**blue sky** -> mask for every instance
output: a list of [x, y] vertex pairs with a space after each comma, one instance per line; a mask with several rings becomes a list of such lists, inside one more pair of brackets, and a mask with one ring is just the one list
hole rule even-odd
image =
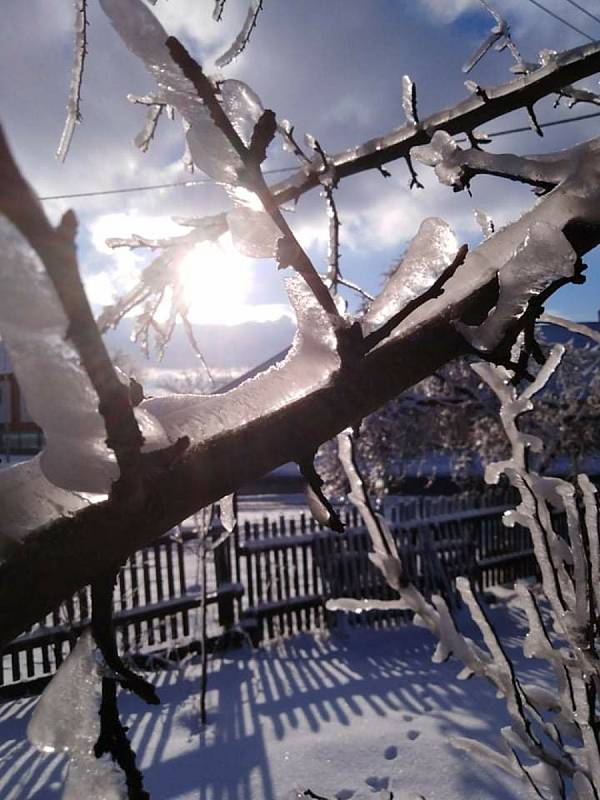
[[[222, 73], [246, 81], [279, 116], [291, 120], [300, 134], [308, 130], [332, 153], [403, 124], [400, 79], [408, 72], [416, 83], [422, 116], [459, 101], [466, 93], [461, 66], [487, 33], [493, 21], [476, 0], [328, 0], [266, 0], [257, 28], [244, 54]], [[126, 93], [142, 94], [154, 88], [142, 65], [123, 47], [95, 0], [89, 0], [89, 48], [83, 92], [83, 117], [65, 165], [53, 159], [63, 122], [72, 53], [73, 6], [70, 0], [7, 0], [0, 37], [2, 121], [20, 164], [40, 196], [186, 180], [188, 176], [180, 162], [184, 140], [179, 122], [162, 121], [149, 153], [141, 154], [132, 143], [144, 120], [144, 110], [127, 102]], [[409, 191], [405, 165], [392, 163], [390, 180], [376, 174], [356, 176], [343, 183], [337, 194], [341, 224], [343, 274], [375, 293], [381, 285], [381, 274], [397, 259], [425, 216], [441, 216], [455, 228], [459, 239], [475, 246], [480, 235], [472, 214], [475, 208], [485, 209], [499, 226], [515, 218], [536, 200], [527, 188], [487, 177], [473, 182], [473, 198], [440, 185], [424, 166], [418, 171], [426, 190]], [[146, 259], [144, 255], [109, 251], [103, 244], [104, 237], [132, 232], [153, 233], [172, 229], [171, 216], [201, 216], [228, 207], [223, 190], [209, 184], [187, 188], [46, 202], [48, 213], [55, 219], [69, 206], [80, 216], [80, 258], [92, 301], [98, 306], [129, 286]], [[211, 21], [212, 0], [157, 0], [153, 9], [169, 33], [178, 35], [211, 72], [211, 63], [238, 30], [246, 8], [245, 0], [228, 0], [222, 23]], [[196, 317], [208, 337], [216, 324], [250, 317], [258, 305], [257, 318], [272, 320], [286, 311], [282, 278], [272, 263], [243, 261], [245, 273], [228, 313], [218, 308], [227, 298], [198, 307]], [[524, 0], [496, 0], [496, 7], [511, 23], [514, 37], [526, 57], [532, 59], [542, 47], [563, 49], [585, 43], [585, 39]], [[598, 119], [550, 128], [543, 140], [528, 132], [494, 140], [492, 150], [531, 153], [559, 149], [597, 135]], [[314, 192], [303, 199], [289, 220], [319, 268], [324, 268], [326, 249], [326, 218], [322, 199]], [[551, 302], [548, 309], [578, 319], [597, 318], [600, 258], [590, 255], [587, 287], [564, 288]], [[508, 80], [510, 61], [506, 54], [491, 53], [476, 69], [475, 79], [484, 85]], [[562, 0], [547, 0], [547, 6], [591, 34], [600, 36], [600, 27]], [[541, 121], [592, 111], [592, 106], [553, 109], [550, 100], [537, 109]], [[491, 131], [527, 124], [524, 111], [500, 119], [487, 128]], [[294, 163], [274, 145], [270, 166], [277, 167]], [[125, 343], [126, 335], [117, 333], [112, 342], [116, 348]], [[230, 286], [242, 280], [234, 273], [227, 279]], [[244, 351], [243, 361], [252, 361], [253, 353]], [[580, 0], [594, 11], [592, 0]]]

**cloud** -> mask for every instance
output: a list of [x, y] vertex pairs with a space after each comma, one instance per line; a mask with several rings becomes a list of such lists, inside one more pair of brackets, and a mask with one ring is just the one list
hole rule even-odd
[[[296, 124], [299, 140], [308, 129], [330, 153], [351, 147], [403, 124], [400, 94], [401, 75], [410, 74], [415, 81], [422, 116], [455, 103], [466, 96], [461, 66], [492, 25], [491, 16], [474, 0], [418, 0], [418, 4], [366, 3], [362, 0], [329, 0], [325, 12], [322, 0], [305, 0], [301, 3], [266, 3], [248, 48], [223, 74], [247, 81], [260, 95], [265, 105]], [[144, 109], [126, 102], [125, 95], [153, 90], [153, 80], [121, 43], [96, 4], [89, 4], [89, 49], [82, 95], [83, 121], [76, 131], [71, 152], [65, 165], [55, 162], [54, 153], [63, 124], [72, 57], [74, 12], [70, 0], [56, 0], [52, 15], [47, 14], [47, 0], [7, 4], [0, 33], [0, 92], [3, 98], [3, 121], [18, 161], [37, 192], [46, 195], [182, 181], [189, 177], [180, 164], [183, 142], [180, 120], [162, 120], [149, 152], [143, 155], [132, 144], [144, 121]], [[535, 201], [527, 189], [494, 179], [475, 179], [472, 198], [440, 186], [426, 168], [418, 170], [427, 190], [408, 192], [404, 163], [390, 164], [393, 178], [385, 181], [376, 173], [344, 180], [336, 194], [342, 223], [342, 254], [349, 276], [373, 286], [377, 270], [400, 252], [425, 216], [443, 216], [462, 238], [475, 242], [480, 234], [473, 220], [474, 207], [482, 207], [501, 225]], [[124, 250], [108, 252], [102, 240], [107, 236], [172, 229], [171, 216], [202, 216], [228, 207], [223, 188], [207, 184], [196, 187], [46, 202], [52, 220], [72, 206], [80, 218], [79, 253], [89, 290], [96, 303], [103, 303], [134, 281], [149, 256]], [[193, 0], [159, 0], [153, 8], [169, 32], [181, 36], [206, 63], [225, 48], [239, 30], [246, 8], [246, 0], [228, 0], [222, 23], [210, 19], [212, 3]], [[503, 0], [501, 6], [526, 57], [531, 58], [544, 46], [563, 48], [582, 42], [581, 37], [523, 0]], [[301, 200], [290, 222], [320, 268], [324, 265], [328, 236], [324, 204], [316, 191]], [[495, 140], [492, 149], [531, 152], [560, 148], [595, 133], [593, 121], [549, 129], [543, 140], [527, 134]], [[271, 263], [268, 268], [255, 264], [249, 306], [256, 307], [255, 318], [274, 318], [286, 308], [279, 274]], [[475, 79], [485, 84], [509, 79], [510, 57], [492, 52], [477, 68]], [[528, 124], [521, 111], [488, 127], [492, 129]], [[569, 113], [545, 103], [538, 109], [541, 120]], [[274, 143], [271, 162], [275, 167], [293, 163]], [[575, 9], [568, 19], [588, 30]]]

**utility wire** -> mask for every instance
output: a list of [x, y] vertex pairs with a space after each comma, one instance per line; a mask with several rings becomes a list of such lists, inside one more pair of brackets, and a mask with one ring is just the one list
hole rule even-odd
[[[177, 182], [129, 187], [112, 189], [91, 191], [65, 194], [41, 196], [37, 199], [43, 201], [80, 198], [119, 194], [179, 187], [188, 187], [198, 185], [217, 185], [217, 182], [209, 178], [201, 178], [197, 179]], [[263, 174], [271, 174], [286, 173], [292, 171], [296, 171], [297, 167], [282, 168], [269, 170], [265, 170]]]
[[529, 2], [555, 19], [587, 39], [592, 42], [596, 41], [595, 39], [560, 16], [545, 6], [537, 0], [529, 0]]
[[595, 15], [585, 8], [573, 0], [566, 0], [569, 4], [588, 16], [590, 18], [600, 24], [600, 17]]
[[[168, 188], [187, 187], [198, 185], [217, 185], [214, 180], [207, 178], [188, 181], [110, 189], [67, 194], [43, 196], [38, 199], [42, 201], [91, 197], [143, 191], [148, 191]], [[570, 117], [562, 119], [540, 123], [539, 127], [544, 128], [600, 117], [600, 111]], [[490, 138], [494, 138], [515, 133], [530, 132], [531, 126], [525, 126], [504, 130], [491, 132], [487, 134]], [[296, 171], [296, 167], [265, 170], [263, 174], [272, 174]]]
[[[569, 123], [597, 117], [600, 117], [600, 111], [570, 117], [563, 119], [545, 122], [539, 124], [540, 129]], [[490, 138], [494, 138], [515, 133], [527, 132], [531, 132], [531, 126], [524, 126], [516, 128], [492, 132], [487, 134]]]

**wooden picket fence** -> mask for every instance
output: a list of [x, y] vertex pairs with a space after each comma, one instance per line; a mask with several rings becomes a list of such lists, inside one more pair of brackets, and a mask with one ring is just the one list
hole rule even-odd
[[[308, 513], [286, 509], [286, 513], [242, 520], [234, 533], [208, 552], [205, 600], [210, 648], [230, 637], [249, 636], [255, 644], [265, 639], [338, 624], [341, 616], [325, 611], [325, 600], [340, 597], [393, 599], [393, 594], [369, 558], [369, 539], [356, 509], [341, 510], [347, 531], [341, 535], [322, 528]], [[507, 506], [506, 497], [490, 495], [473, 508], [474, 498], [431, 500], [419, 499], [389, 507], [386, 512], [408, 576], [427, 596], [436, 591], [454, 601], [452, 581], [459, 574], [467, 574], [481, 590], [493, 584], [510, 582], [536, 572], [529, 532], [517, 526], [509, 530], [500, 519]], [[134, 554], [120, 570], [115, 589], [114, 617], [122, 652], [147, 656], [192, 646], [199, 638], [199, 615], [203, 600], [199, 554], [201, 547], [197, 531], [191, 525]], [[47, 679], [63, 661], [90, 617], [90, 596], [87, 588], [9, 645], [0, 656], [0, 697], [18, 693]], [[376, 612], [349, 617], [349, 623], [385, 626], [406, 620], [406, 612]]]

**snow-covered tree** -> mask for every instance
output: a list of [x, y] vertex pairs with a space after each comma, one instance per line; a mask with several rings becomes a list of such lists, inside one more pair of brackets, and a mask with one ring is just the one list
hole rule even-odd
[[[478, 358], [472, 355], [449, 363], [417, 385], [387, 403], [364, 420], [356, 444], [357, 458], [370, 493], [381, 496], [390, 491], [410, 491], [411, 481], [417, 476], [423, 485], [433, 485], [440, 478], [466, 490], [481, 486], [484, 465], [505, 457], [509, 449], [497, 408], [495, 395], [470, 367]], [[545, 443], [545, 450], [537, 467], [543, 474], [559, 469], [561, 474], [571, 477], [585, 469], [600, 452], [600, 438], [598, 401], [600, 374], [598, 370], [600, 353], [595, 342], [579, 347], [568, 341], [561, 368], [539, 396], [532, 412], [524, 421], [527, 431], [536, 435]], [[319, 472], [332, 496], [342, 497], [348, 484], [337, 454], [337, 443], [333, 439], [320, 449], [318, 455]], [[550, 350], [541, 332], [538, 340], [545, 354]]]
[[[407, 75], [402, 82], [406, 123], [388, 134], [330, 155], [312, 135], [300, 146], [291, 124], [277, 117], [245, 82], [211, 79], [177, 39], [168, 35], [143, 0], [98, 0], [119, 36], [156, 80], [156, 94], [135, 100], [149, 107], [149, 120], [139, 143], [146, 148], [162, 110], [177, 112], [184, 122], [187, 161], [225, 187], [229, 203], [220, 215], [185, 220], [188, 232], [168, 240], [137, 236], [111, 241], [114, 247], [146, 247], [158, 253], [134, 289], [95, 320], [82, 286], [75, 243], [77, 218], [69, 211], [54, 228], [15, 162], [4, 134], [0, 136], [0, 224], [4, 251], [0, 272], [0, 329], [32, 415], [45, 432], [47, 446], [37, 459], [0, 474], [2, 563], [0, 567], [0, 641], [8, 642], [81, 587], [91, 583], [94, 606], [91, 636], [83, 637], [68, 664], [32, 723], [31, 736], [41, 746], [68, 748], [73, 757], [68, 797], [92, 796], [92, 782], [109, 796], [145, 797], [116, 713], [115, 679], [149, 702], [158, 702], [153, 688], [120, 661], [109, 627], [113, 574], [127, 556], [202, 508], [231, 494], [238, 486], [287, 461], [298, 461], [334, 527], [338, 521], [322, 496], [312, 461], [319, 446], [401, 393], [465, 354], [476, 354], [492, 365], [479, 370], [512, 412], [535, 391], [527, 386], [514, 396], [506, 386], [533, 378], [528, 362], [540, 357], [533, 330], [547, 298], [567, 282], [583, 282], [583, 256], [600, 242], [600, 140], [593, 139], [557, 153], [531, 156], [487, 152], [476, 132], [480, 126], [514, 109], [526, 109], [536, 130], [535, 103], [554, 93], [596, 103], [596, 95], [572, 85], [600, 71], [600, 44], [593, 43], [563, 53], [543, 52], [535, 64], [524, 63], [500, 17], [469, 68], [493, 45], [508, 47], [515, 58], [517, 76], [491, 88], [467, 81], [468, 98], [453, 107], [420, 119], [415, 85]], [[189, 394], [146, 399], [138, 383], [130, 385], [111, 363], [100, 333], [135, 310], [137, 338], [145, 347], [153, 334], [162, 347], [180, 319], [195, 346], [179, 275], [180, 260], [193, 248], [227, 234], [242, 254], [268, 259], [289, 272], [285, 285], [299, 324], [293, 346], [284, 361], [220, 397]], [[360, 315], [349, 315], [336, 290], [347, 282], [338, 268], [339, 222], [335, 201], [336, 186], [353, 174], [378, 169], [397, 159], [406, 160], [413, 185], [419, 185], [413, 161], [433, 167], [441, 182], [460, 192], [481, 174], [523, 182], [541, 195], [527, 213], [498, 231], [484, 219], [485, 239], [470, 251], [441, 218], [426, 218], [385, 286]], [[324, 194], [330, 227], [329, 259], [325, 271], [318, 270], [295, 236], [284, 208], [316, 188]], [[557, 774], [575, 778], [577, 798], [595, 797], [600, 783], [594, 762], [569, 765], [545, 755], [525, 724], [517, 733]], [[58, 154], [64, 158], [79, 115], [79, 96], [86, 45], [86, 0], [77, 0], [76, 55], [67, 123]], [[260, 166], [278, 142], [299, 158], [298, 171], [281, 183], [270, 184]], [[486, 673], [504, 687], [509, 669], [494, 672], [480, 652], [453, 638], [472, 671]], [[60, 730], [46, 731], [49, 717], [77, 681], [81, 692], [71, 705], [74, 717]], [[229, 62], [245, 47], [262, 4], [251, 1], [245, 26], [220, 63]], [[400, 565], [384, 547], [376, 556], [390, 581], [405, 592]], [[595, 690], [584, 653], [576, 664], [582, 692]], [[418, 612], [433, 631], [446, 623], [423, 606]], [[126, 787], [104, 754], [109, 752], [127, 773]], [[522, 479], [526, 466], [513, 453], [512, 473]], [[592, 513], [591, 488], [581, 482], [588, 515]], [[516, 707], [524, 701], [519, 689], [506, 688]], [[166, 323], [155, 316], [162, 303], [170, 305]], [[581, 720], [586, 746], [597, 735]], [[511, 447], [531, 445], [511, 430]], [[101, 703], [101, 720], [89, 716], [95, 699]], [[584, 617], [579, 608], [568, 636]], [[224, 2], [215, 3], [215, 15], [222, 14]], [[455, 140], [466, 134], [466, 148]]]

